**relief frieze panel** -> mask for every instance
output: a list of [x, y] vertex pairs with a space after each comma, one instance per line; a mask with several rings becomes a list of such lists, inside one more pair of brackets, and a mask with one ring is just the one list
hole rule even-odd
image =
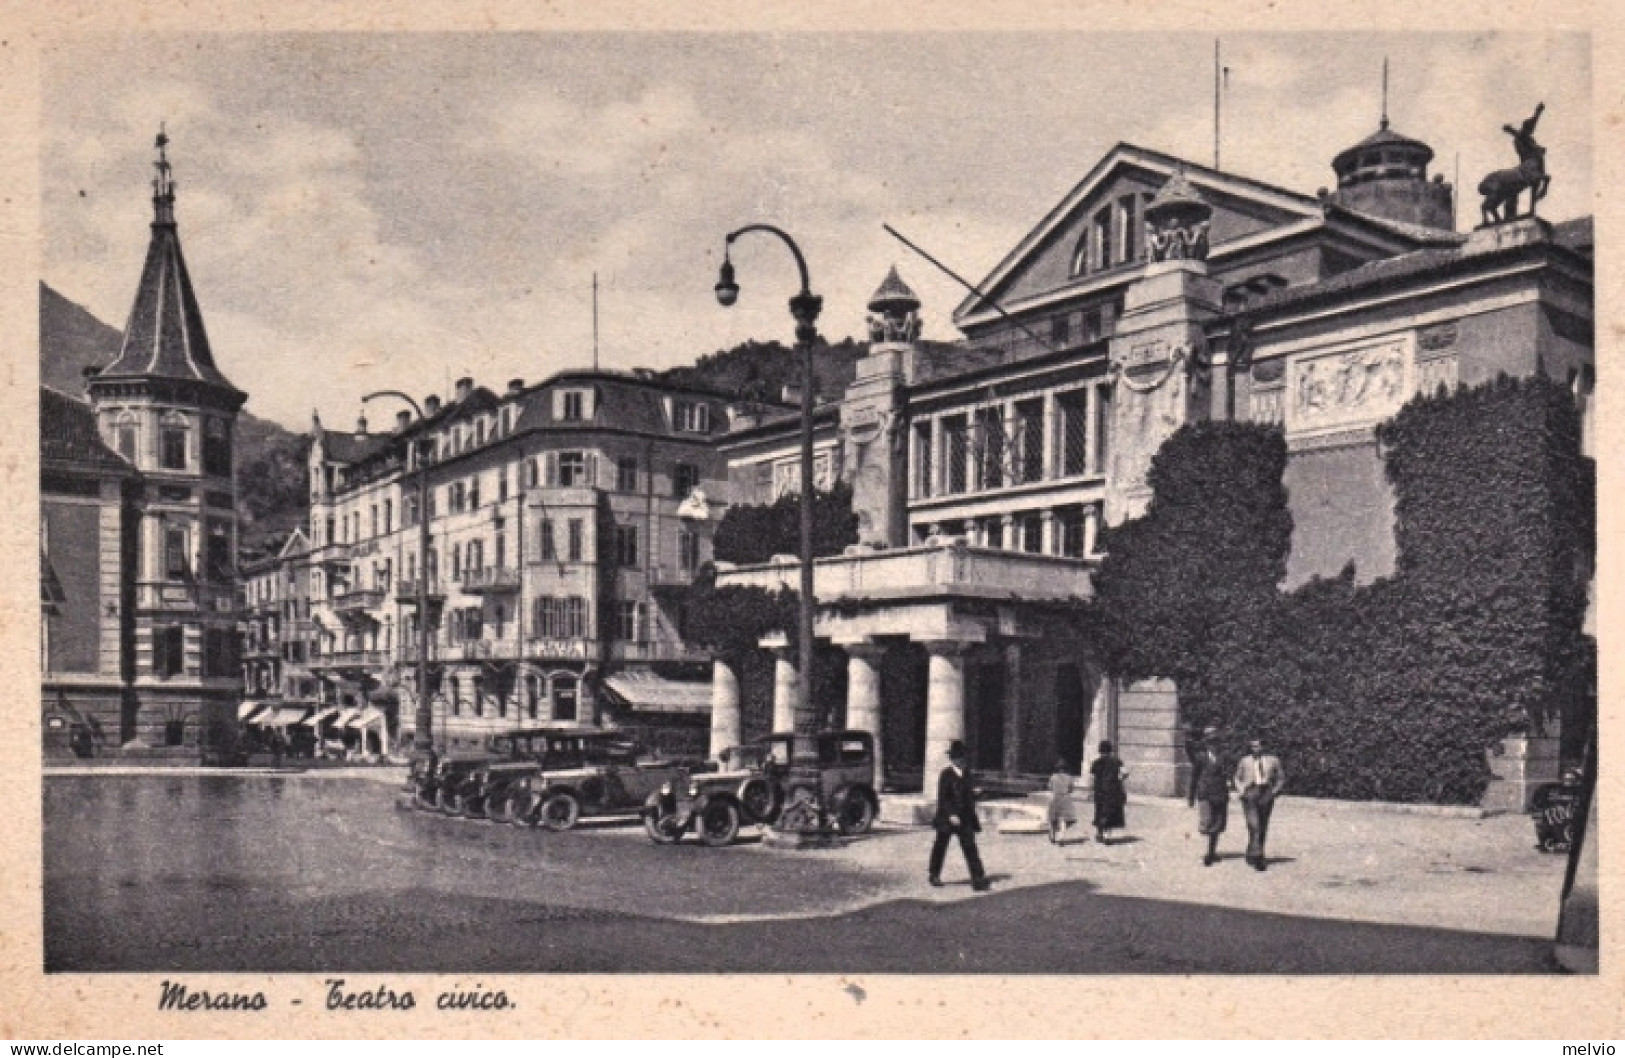
[[1414, 391], [1410, 336], [1397, 336], [1355, 347], [1294, 358], [1288, 365], [1284, 422], [1289, 435], [1325, 432], [1372, 424], [1393, 416]]

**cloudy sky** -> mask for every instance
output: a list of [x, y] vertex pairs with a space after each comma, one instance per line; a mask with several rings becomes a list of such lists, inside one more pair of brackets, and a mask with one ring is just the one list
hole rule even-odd
[[[147, 241], [153, 134], [167, 122], [183, 243], [218, 362], [259, 414], [302, 429], [316, 408], [330, 425], [349, 425], [361, 394], [382, 387], [445, 393], [448, 379], [468, 374], [491, 386], [592, 363], [592, 274], [599, 274], [602, 365], [669, 367], [750, 338], [789, 340], [794, 266], [783, 249], [760, 237], [736, 248], [741, 303], [723, 311], [710, 295], [725, 232], [754, 220], [780, 224], [798, 237], [826, 306], [821, 330], [831, 339], [863, 333], [864, 303], [893, 262], [925, 301], [926, 337], [953, 338], [949, 314], [963, 292], [881, 230], [888, 222], [971, 279], [979, 279], [1119, 140], [1212, 162], [1212, 37], [1159, 34], [597, 34], [74, 37], [47, 51], [43, 85], [44, 280], [115, 327], [124, 325]], [[1383, 56], [1389, 57], [1392, 126], [1435, 147], [1435, 170], [1471, 188], [1485, 171], [1516, 162], [1501, 124], [1520, 122], [1540, 100], [1549, 107], [1538, 132], [1555, 179], [1543, 215], [1565, 219], [1591, 210], [1591, 65], [1586, 37], [1521, 35], [1244, 35], [1225, 38], [1224, 168], [1310, 194], [1331, 182], [1330, 157], [1377, 128]], [[1458, 205], [1464, 225], [1476, 220], [1476, 195]]]

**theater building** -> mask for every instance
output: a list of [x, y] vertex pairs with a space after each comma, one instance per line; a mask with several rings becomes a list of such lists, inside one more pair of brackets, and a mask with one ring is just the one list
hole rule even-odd
[[[919, 343], [918, 301], [894, 269], [870, 300], [872, 345], [847, 390], [818, 408], [817, 443], [823, 473], [852, 483], [862, 542], [815, 566], [819, 646], [845, 655], [847, 698], [828, 709], [841, 722], [876, 732], [889, 785], [909, 788], [944, 765], [948, 741], [964, 739], [977, 769], [1014, 775], [1045, 774], [1059, 758], [1076, 769], [1102, 737], [1116, 742], [1140, 791], [1172, 793], [1183, 779], [1177, 692], [1164, 683], [1121, 686], [1106, 678], [1070, 615], [1090, 591], [1102, 530], [1145, 511], [1150, 457], [1179, 426], [1205, 418], [1280, 423], [1290, 451], [1286, 480], [1295, 525], [1286, 588], [1354, 563], [1361, 582], [1393, 572], [1393, 496], [1383, 476], [1374, 428], [1418, 392], [1540, 371], [1569, 383], [1588, 414], [1594, 369], [1590, 218], [1556, 224], [1530, 216], [1461, 233], [1453, 229], [1452, 187], [1428, 173], [1431, 148], [1387, 128], [1335, 158], [1336, 187], [1309, 196], [1130, 145], [1118, 144], [1005, 257], [953, 314], [965, 341], [952, 346]], [[798, 419], [781, 414], [740, 424], [720, 440], [733, 502], [765, 503], [790, 483]], [[718, 661], [712, 746], [747, 736], [738, 706], [738, 675]], [[721, 571], [718, 584], [797, 585], [797, 565], [791, 560]], [[762, 645], [778, 651], [773, 724], [787, 722], [795, 688], [793, 660], [776, 639]]]

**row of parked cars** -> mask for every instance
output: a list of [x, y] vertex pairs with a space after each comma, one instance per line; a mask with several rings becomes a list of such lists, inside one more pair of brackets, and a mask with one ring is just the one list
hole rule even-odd
[[567, 831], [585, 817], [638, 815], [653, 842], [672, 845], [691, 832], [708, 846], [730, 845], [744, 826], [773, 825], [792, 812], [801, 826], [813, 818], [851, 836], [868, 831], [879, 813], [871, 733], [840, 729], [807, 736], [779, 732], [724, 751], [719, 762], [654, 759], [635, 742], [612, 731], [580, 726], [550, 725], [516, 730], [493, 737], [482, 752], [422, 756], [414, 760], [408, 779], [408, 792], [414, 807], [458, 816]]

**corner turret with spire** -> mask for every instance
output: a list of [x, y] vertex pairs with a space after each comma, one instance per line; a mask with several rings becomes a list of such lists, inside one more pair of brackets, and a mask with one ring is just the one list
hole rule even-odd
[[216, 365], [181, 249], [174, 215], [175, 183], [167, 156], [168, 136], [161, 128], [155, 142], [152, 219], [148, 250], [118, 355], [105, 368], [86, 370], [86, 385], [104, 441], [139, 470], [143, 484], [134, 505], [137, 550], [133, 634], [135, 693], [121, 722], [121, 738], [158, 745], [173, 737], [165, 726], [183, 721], [186, 745], [228, 751], [234, 740], [242, 679], [235, 658], [238, 581], [236, 495], [233, 452], [236, 418], [248, 395], [231, 384]]

